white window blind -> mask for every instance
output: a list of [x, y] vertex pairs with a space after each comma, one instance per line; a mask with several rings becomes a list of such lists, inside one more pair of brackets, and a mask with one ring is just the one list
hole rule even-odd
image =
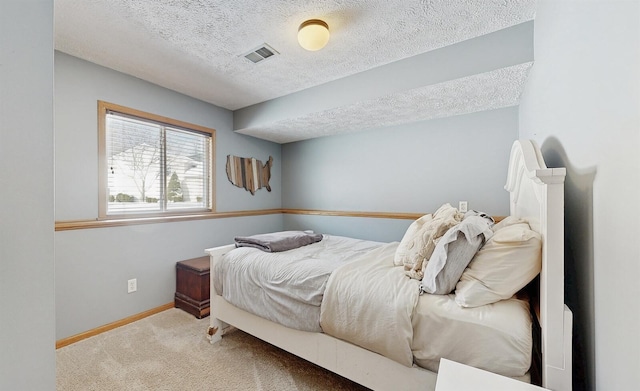
[[211, 206], [211, 134], [183, 128], [107, 109], [105, 117], [105, 140], [107, 195], [106, 215], [116, 215], [132, 213], [156, 213], [188, 211], [210, 210]]

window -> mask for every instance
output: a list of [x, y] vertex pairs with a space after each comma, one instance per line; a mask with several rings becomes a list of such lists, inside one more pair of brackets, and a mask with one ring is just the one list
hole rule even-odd
[[130, 216], [180, 214], [209, 212], [213, 210], [213, 150], [215, 130], [202, 127], [104, 102], [99, 101], [100, 195], [100, 218], [108, 218]]

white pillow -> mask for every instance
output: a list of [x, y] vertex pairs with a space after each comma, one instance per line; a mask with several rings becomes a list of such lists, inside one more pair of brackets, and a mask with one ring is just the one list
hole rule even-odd
[[424, 225], [433, 220], [433, 214], [426, 214], [413, 222], [406, 231], [396, 251], [394, 258], [394, 266], [402, 266], [415, 264], [414, 258], [424, 244], [420, 242], [421, 238], [418, 234], [423, 228]]
[[455, 296], [456, 303], [463, 307], [476, 307], [510, 298], [538, 275], [541, 269], [541, 238], [539, 234], [531, 230], [527, 223], [515, 223], [510, 225], [506, 224], [499, 228], [474, 257], [456, 285]]
[[444, 204], [432, 215], [430, 214], [423, 216], [412, 223], [405, 233], [396, 251], [394, 258], [394, 265], [398, 266], [403, 265], [409, 276], [416, 279], [422, 279], [425, 267], [435, 247], [436, 242], [448, 229], [457, 224], [463, 219], [464, 215], [459, 212], [449, 204]]
[[526, 220], [519, 217], [513, 216], [507, 216], [499, 222], [495, 224], [492, 228], [493, 232], [495, 232], [502, 228], [504, 228], [511, 225], [517, 224], [521, 224], [523, 223], [528, 224]]

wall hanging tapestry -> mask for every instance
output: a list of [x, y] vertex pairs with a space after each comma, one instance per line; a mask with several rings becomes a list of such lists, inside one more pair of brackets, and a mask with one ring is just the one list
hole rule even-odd
[[226, 170], [229, 181], [234, 185], [246, 189], [254, 196], [256, 190], [265, 187], [270, 193], [271, 189], [269, 182], [271, 176], [270, 169], [273, 163], [273, 159], [270, 155], [268, 162], [264, 165], [261, 161], [254, 158], [247, 158], [227, 155]]

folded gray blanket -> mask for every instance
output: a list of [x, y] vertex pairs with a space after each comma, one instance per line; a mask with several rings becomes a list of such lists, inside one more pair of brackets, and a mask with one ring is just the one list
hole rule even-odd
[[255, 235], [246, 237], [234, 237], [236, 247], [251, 247], [259, 249], [266, 252], [279, 252], [293, 249], [321, 241], [323, 237], [322, 234], [309, 233], [302, 231], [283, 231], [271, 233]]

